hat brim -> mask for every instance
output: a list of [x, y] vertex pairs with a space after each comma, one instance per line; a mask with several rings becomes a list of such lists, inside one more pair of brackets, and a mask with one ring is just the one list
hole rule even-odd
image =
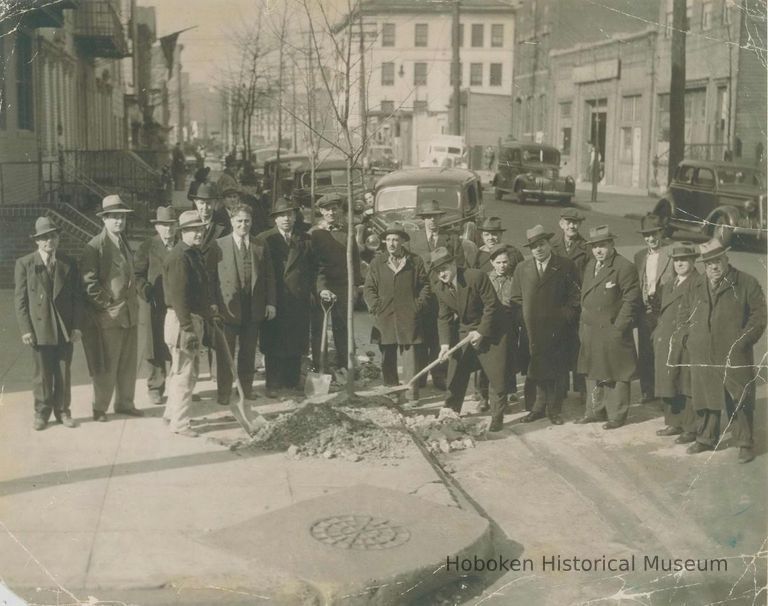
[[61, 231], [61, 229], [57, 227], [52, 227], [52, 228], [37, 233], [29, 236], [31, 239], [37, 239], [49, 234]]
[[177, 219], [150, 219], [150, 223], [155, 224], [173, 224], [177, 223]]
[[650, 228], [637, 230], [636, 234], [637, 233], [639, 233], [644, 235], [653, 233], [664, 230], [664, 226], [660, 226], [658, 227]]
[[419, 217], [443, 215], [447, 213], [447, 211], [443, 210], [433, 210], [429, 211], [425, 211], [419, 212], [417, 210], [416, 216]]
[[273, 216], [291, 211], [295, 212], [296, 211], [300, 210], [298, 206], [292, 206], [294, 207], [289, 207], [285, 208], [272, 210], [269, 214]]
[[389, 235], [396, 235], [400, 237], [406, 241], [410, 241], [410, 237], [405, 231], [399, 230], [386, 230], [381, 233], [380, 237], [383, 238], [382, 239]]
[[97, 216], [102, 216], [106, 214], [125, 214], [135, 212], [131, 209], [123, 208], [112, 209], [102, 210], [96, 213]]
[[432, 263], [430, 266], [430, 273], [439, 269], [443, 266], [453, 262], [455, 261], [455, 257], [450, 257], [445, 259], [444, 259], [436, 263]]
[[180, 230], [195, 228], [200, 227], [204, 227], [208, 224], [199, 220], [198, 222], [190, 223], [184, 225], [180, 225]]
[[525, 247], [531, 247], [538, 242], [545, 239], [548, 240], [552, 238], [554, 234], [550, 233], [542, 233], [533, 239], [524, 244]]
[[671, 253], [667, 256], [672, 259], [677, 259], [694, 258], [694, 259], [700, 256], [700, 253], [694, 252], [693, 253], [685, 254], [675, 254]]
[[711, 254], [701, 254], [700, 257], [702, 262], [712, 261], [721, 257], [728, 253], [731, 249], [730, 247], [726, 247], [718, 250]]
[[583, 222], [586, 218], [582, 216], [562, 215], [559, 217], [562, 219], [579, 222]]
[[485, 228], [481, 227], [478, 229], [480, 232], [499, 233], [507, 231], [506, 228]]
[[612, 234], [608, 234], [599, 238], [585, 240], [588, 245], [600, 244], [599, 243], [611, 241], [611, 242], [616, 240], [616, 236]]

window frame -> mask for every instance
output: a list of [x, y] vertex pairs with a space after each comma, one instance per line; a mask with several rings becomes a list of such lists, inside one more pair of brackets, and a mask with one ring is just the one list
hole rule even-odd
[[20, 30], [16, 34], [14, 53], [16, 54], [16, 83], [17, 129], [35, 132], [34, 66], [32, 61], [34, 53], [32, 36]]
[[474, 48], [484, 48], [484, 23], [472, 23], [471, 26], [470, 47]]
[[[470, 62], [469, 82], [469, 86], [483, 86], [483, 62]], [[475, 78], [475, 69], [479, 69], [479, 73], [477, 78]]]
[[[413, 86], [427, 86], [428, 75], [427, 62], [414, 62], [413, 75]], [[419, 71], [423, 71], [423, 74], [419, 74]]]
[[[382, 62], [381, 67], [381, 86], [394, 86], [395, 80], [395, 62]], [[385, 78], [390, 74], [386, 73], [391, 65], [391, 79]]]
[[503, 48], [504, 44], [504, 24], [503, 23], [499, 24], [491, 24], [491, 40], [490, 44], [492, 48]]
[[[503, 63], [490, 63], [489, 72], [489, 86], [502, 86], [503, 80]], [[498, 77], [496, 82], [494, 82], [494, 67], [496, 67], [498, 72]]]
[[394, 47], [396, 38], [395, 37], [396, 33], [395, 24], [393, 23], [382, 23], [382, 47]]
[[414, 47], [423, 48], [428, 46], [428, 23], [415, 23], [414, 26]]

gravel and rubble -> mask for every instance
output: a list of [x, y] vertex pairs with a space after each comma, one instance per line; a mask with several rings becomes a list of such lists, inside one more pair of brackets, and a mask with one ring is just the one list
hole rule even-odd
[[469, 419], [460, 417], [453, 409], [441, 408], [438, 417], [418, 415], [406, 418], [406, 426], [423, 440], [428, 450], [434, 453], [446, 454], [450, 452], [475, 447], [475, 442], [480, 439], [484, 439], [487, 432], [488, 424], [488, 418]]

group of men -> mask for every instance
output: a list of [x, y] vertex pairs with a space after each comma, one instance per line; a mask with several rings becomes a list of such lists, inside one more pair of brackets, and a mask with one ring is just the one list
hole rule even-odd
[[[383, 248], [370, 264], [362, 290], [374, 322], [374, 339], [381, 347], [384, 384], [409, 383], [409, 401], [415, 402], [427, 379], [411, 380], [430, 361], [448, 362], [432, 368], [432, 385], [448, 392], [445, 406], [460, 412], [473, 372], [482, 410], [491, 409], [490, 431], [502, 430], [505, 406], [515, 397], [517, 373], [525, 375], [525, 424], [547, 417], [555, 425], [562, 424], [561, 407], [571, 385], [585, 407], [577, 423], [603, 422], [606, 431], [623, 426], [629, 412], [631, 380], [639, 375], [643, 400], [664, 399], [666, 426], [657, 434], [676, 437], [693, 454], [714, 448], [721, 436], [720, 411], [726, 411], [742, 461], [752, 460], [752, 418], [756, 372], [751, 350], [765, 330], [766, 314], [762, 289], [754, 278], [730, 266], [726, 250], [717, 239], [695, 248], [691, 243], [664, 246], [662, 220], [652, 215], [643, 218], [640, 231], [646, 244], [631, 263], [615, 251], [615, 236], [606, 225], [591, 228], [587, 239], [578, 232], [584, 217], [572, 208], [562, 211], [557, 236], [539, 224], [526, 231], [527, 260], [515, 246], [501, 242], [504, 229], [499, 218], [491, 216], [480, 225], [481, 247], [440, 229], [441, 205], [432, 199], [417, 206], [424, 228], [414, 232], [394, 223], [382, 234]], [[45, 216], [37, 220], [34, 235], [37, 251], [18, 260], [16, 268], [16, 310], [24, 344], [32, 346], [34, 363], [35, 429], [44, 429], [52, 413], [65, 426], [74, 426], [69, 409], [72, 344], [82, 339], [94, 388], [93, 419], [103, 423], [114, 395], [114, 412], [141, 417], [134, 403], [139, 315], [144, 315], [149, 398], [158, 405], [167, 397], [164, 417], [173, 432], [191, 437], [190, 410], [203, 345], [216, 352], [217, 402], [228, 405], [234, 379], [251, 399], [257, 342], [265, 356], [266, 394], [273, 397], [280, 388], [300, 392], [301, 361], [311, 344], [313, 364], [319, 366], [323, 316], [330, 315], [339, 368], [347, 367], [347, 227], [342, 218], [343, 199], [333, 193], [317, 201], [323, 219], [310, 229], [298, 229], [299, 209], [289, 199], [279, 198], [270, 213], [274, 226], [253, 236], [251, 206], [227, 203], [228, 226], [212, 220], [221, 195], [204, 180], [189, 190], [195, 207], [176, 218], [172, 209], [160, 207], [153, 222], [157, 233], [132, 253], [124, 234], [130, 210], [117, 195], [104, 198], [100, 214], [105, 229], [86, 244], [80, 264], [58, 251], [59, 231]], [[363, 284], [357, 247], [353, 239], [352, 267], [355, 287]], [[694, 270], [697, 256], [704, 264], [704, 276]]]

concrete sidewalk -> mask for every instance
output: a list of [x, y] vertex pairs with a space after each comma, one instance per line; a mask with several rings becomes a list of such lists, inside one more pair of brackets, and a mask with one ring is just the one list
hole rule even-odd
[[642, 194], [633, 189], [608, 186], [599, 186], [597, 202], [591, 202], [591, 187], [587, 184], [578, 184], [572, 204], [581, 209], [605, 214], [637, 219], [654, 210], [659, 199], [658, 197]]

